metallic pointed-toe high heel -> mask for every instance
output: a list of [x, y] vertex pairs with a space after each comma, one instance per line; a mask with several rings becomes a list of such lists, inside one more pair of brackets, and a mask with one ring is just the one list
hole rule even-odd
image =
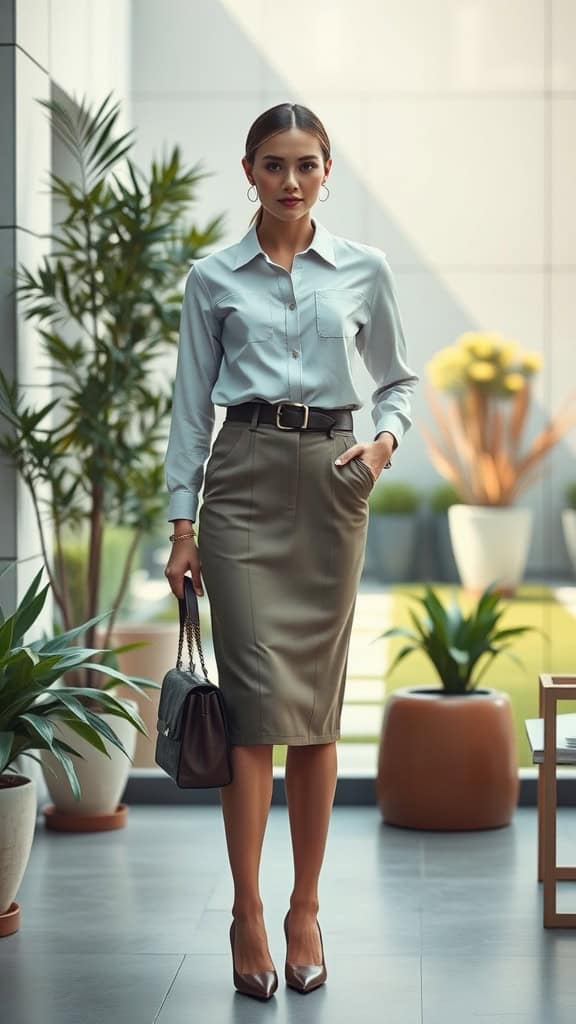
[[[288, 986], [302, 993], [307, 993], [323, 984], [327, 978], [327, 973], [325, 961], [321, 929], [318, 920], [317, 923], [321, 943], [322, 955], [322, 964], [303, 965], [291, 963], [286, 959], [285, 966], [285, 978]], [[284, 932], [288, 946], [288, 936], [287, 923], [290, 911], [284, 917]]]
[[276, 970], [266, 970], [254, 973], [239, 973], [236, 969], [234, 955], [235, 922], [233, 919], [230, 929], [230, 940], [232, 952], [233, 970], [233, 978], [236, 989], [243, 994], [249, 995], [261, 999], [268, 999], [273, 995], [278, 986], [278, 978]]

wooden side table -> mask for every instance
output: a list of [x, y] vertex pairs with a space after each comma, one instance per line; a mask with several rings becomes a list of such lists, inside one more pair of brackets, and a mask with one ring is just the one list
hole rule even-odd
[[[557, 709], [559, 700], [576, 699], [576, 675], [559, 675], [539, 674], [539, 715], [544, 724], [544, 748], [543, 763], [538, 764], [538, 881], [543, 881], [543, 924], [545, 928], [576, 927], [576, 913], [557, 913], [557, 881], [576, 880], [576, 866], [557, 866], [557, 754]], [[574, 764], [576, 764], [576, 751], [574, 751]]]

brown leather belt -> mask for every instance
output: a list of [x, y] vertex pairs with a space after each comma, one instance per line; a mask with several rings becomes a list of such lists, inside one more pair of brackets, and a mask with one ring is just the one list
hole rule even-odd
[[255, 416], [254, 423], [271, 423], [279, 429], [290, 430], [313, 430], [324, 431], [332, 429], [353, 430], [352, 412], [348, 409], [328, 409], [305, 405], [307, 404], [287, 401], [274, 404], [266, 402], [251, 401], [227, 407], [226, 420], [235, 420], [251, 422]]

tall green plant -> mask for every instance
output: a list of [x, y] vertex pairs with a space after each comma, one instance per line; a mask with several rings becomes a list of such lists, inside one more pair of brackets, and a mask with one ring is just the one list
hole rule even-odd
[[[98, 611], [105, 526], [123, 524], [133, 530], [103, 643], [107, 648], [119, 606], [126, 592], [138, 543], [164, 513], [163, 458], [171, 399], [171, 382], [159, 369], [159, 358], [177, 343], [183, 280], [192, 260], [222, 236], [220, 216], [201, 229], [184, 221], [200, 180], [211, 175], [182, 165], [178, 146], [145, 176], [129, 158], [132, 130], [114, 138], [120, 104], [111, 105], [111, 93], [95, 111], [83, 101], [70, 111], [56, 100], [38, 100], [51, 114], [53, 128], [74, 160], [78, 172], [72, 181], [51, 174], [51, 191], [64, 205], [65, 213], [52, 238], [53, 251], [35, 272], [21, 266], [15, 291], [22, 299], [25, 320], [33, 320], [51, 366], [55, 397], [38, 408], [29, 403], [18, 383], [0, 372], [0, 413], [9, 429], [0, 439], [0, 450], [13, 459], [33, 498], [45, 565], [64, 629], [74, 626], [63, 547], [64, 527], [87, 526], [87, 582], [84, 618], [93, 620]], [[53, 528], [54, 552], [49, 552], [45, 527], [46, 512]], [[86, 645], [93, 648], [95, 623], [87, 627]]]
[[535, 627], [521, 626], [504, 629], [500, 628], [500, 620], [505, 610], [501, 594], [494, 591], [492, 583], [485, 590], [468, 616], [464, 615], [457, 601], [445, 606], [432, 587], [426, 585], [424, 595], [412, 598], [424, 607], [424, 611], [419, 617], [412, 608], [408, 610], [414, 629], [393, 626], [377, 638], [402, 637], [408, 640], [395, 657], [388, 669], [387, 674], [391, 673], [397, 664], [415, 651], [422, 651], [434, 666], [446, 693], [459, 694], [475, 689], [484, 673], [495, 657], [504, 653], [517, 663], [522, 663], [509, 651], [513, 639], [529, 631], [539, 631]]

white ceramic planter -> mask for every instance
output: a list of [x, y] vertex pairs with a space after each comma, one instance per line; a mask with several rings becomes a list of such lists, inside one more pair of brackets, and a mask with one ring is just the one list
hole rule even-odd
[[565, 543], [574, 573], [576, 574], [576, 510], [567, 508], [562, 511], [562, 521]]
[[[130, 758], [102, 736], [102, 740], [110, 755], [110, 759], [95, 748], [62, 722], [52, 718], [56, 738], [62, 739], [83, 755], [83, 759], [71, 755], [81, 789], [81, 798], [76, 800], [60, 762], [49, 750], [41, 750], [41, 756], [46, 784], [56, 811], [73, 815], [108, 815], [115, 811], [125, 788], [136, 744], [136, 730], [131, 723], [115, 715], [100, 713], [99, 717], [109, 725], [121, 740]], [[129, 700], [132, 709], [137, 712], [137, 702]], [[46, 769], [46, 764], [55, 772], [55, 776]]]
[[[119, 668], [125, 675], [147, 678], [161, 684], [164, 676], [176, 664], [179, 630], [178, 624], [167, 623], [135, 624], [116, 625], [109, 646], [121, 646], [136, 642], [145, 641], [145, 645], [119, 654], [118, 659]], [[135, 700], [150, 738], [136, 732], [136, 745], [133, 762], [135, 768], [147, 767], [158, 768], [155, 760], [156, 728], [160, 690], [146, 689], [142, 697], [125, 685], [119, 683], [115, 690], [118, 697]], [[96, 647], [104, 646], [105, 631], [96, 630]], [[203, 629], [201, 640], [204, 646], [205, 633]], [[187, 660], [187, 650], [184, 644], [184, 656]]]
[[[20, 886], [29, 858], [34, 834], [37, 811], [36, 789], [33, 780], [7, 771], [0, 779], [4, 781], [0, 788], [0, 914], [5, 914], [14, 902]], [[0, 930], [0, 934], [8, 934], [18, 928], [18, 921], [15, 916], [10, 924], [7, 921], [5, 930]]]
[[530, 543], [532, 526], [532, 509], [516, 507], [498, 507], [455, 504], [448, 511], [451, 542], [458, 571], [463, 585], [473, 591], [481, 591], [490, 584], [494, 584], [504, 592], [513, 592], [523, 578]]

